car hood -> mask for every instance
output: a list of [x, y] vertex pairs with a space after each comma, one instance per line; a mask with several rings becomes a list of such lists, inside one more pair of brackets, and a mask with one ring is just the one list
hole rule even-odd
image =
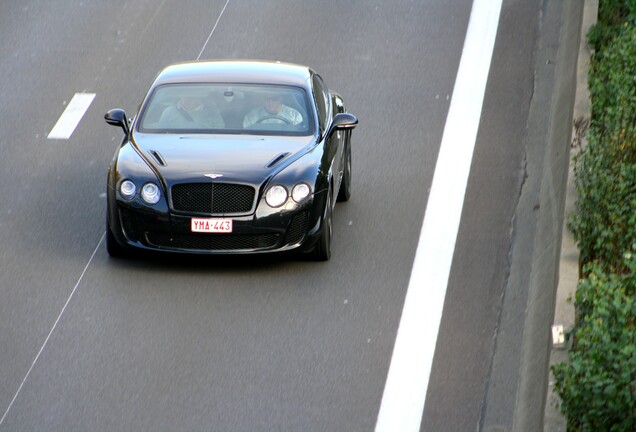
[[134, 144], [165, 181], [170, 184], [186, 181], [204, 181], [208, 178], [220, 178], [225, 182], [235, 182], [259, 185], [307, 151], [314, 142], [314, 136], [294, 137], [238, 135], [176, 135], [142, 134], [137, 133], [134, 137]]

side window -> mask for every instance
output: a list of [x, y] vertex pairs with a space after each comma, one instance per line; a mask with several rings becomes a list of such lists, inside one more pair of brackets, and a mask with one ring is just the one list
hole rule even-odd
[[326, 128], [328, 123], [328, 116], [329, 112], [330, 104], [328, 93], [326, 88], [322, 80], [318, 75], [314, 74], [312, 78], [314, 97], [316, 101], [319, 120], [320, 128], [323, 132]]

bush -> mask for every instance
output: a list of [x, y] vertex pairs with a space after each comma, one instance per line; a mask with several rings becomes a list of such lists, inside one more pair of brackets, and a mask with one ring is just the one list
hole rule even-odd
[[593, 48], [598, 52], [603, 51], [617, 34], [621, 26], [625, 24], [632, 25], [636, 25], [636, 0], [600, 0], [599, 5], [598, 22], [590, 30], [588, 34], [588, 41]]
[[575, 180], [578, 196], [575, 213], [570, 220], [569, 227], [577, 240], [583, 269], [576, 295], [577, 320], [574, 331], [575, 343], [569, 354], [569, 364], [559, 364], [552, 367], [555, 378], [555, 388], [562, 400], [561, 409], [568, 422], [568, 431], [636, 431], [636, 139], [636, 0], [599, 0], [599, 21], [588, 34], [589, 42], [595, 49], [590, 72], [589, 85], [592, 102], [592, 113], [587, 145], [575, 160]]
[[575, 170], [575, 180], [578, 196], [575, 213], [570, 220], [569, 227], [578, 242], [582, 263], [596, 262], [605, 270], [625, 271], [621, 268], [622, 254], [630, 249], [636, 238], [636, 132], [636, 26], [623, 26], [607, 53], [598, 53], [592, 62], [589, 84], [592, 101], [592, 115], [587, 145], [576, 159]]
[[626, 275], [606, 274], [597, 266], [591, 266], [589, 277], [581, 282], [576, 292], [576, 305], [582, 316], [576, 328], [577, 347], [570, 354], [570, 364], [561, 363], [552, 367], [556, 382], [555, 388], [562, 400], [561, 409], [568, 421], [568, 431], [636, 431], [636, 328], [635, 324], [636, 310], [636, 261], [630, 255], [626, 265], [631, 271]]

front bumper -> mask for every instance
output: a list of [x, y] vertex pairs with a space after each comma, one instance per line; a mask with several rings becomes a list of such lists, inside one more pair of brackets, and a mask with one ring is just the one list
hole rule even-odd
[[306, 252], [312, 250], [320, 234], [322, 212], [318, 211], [327, 193], [318, 193], [304, 205], [278, 209], [257, 210], [253, 215], [233, 217], [233, 233], [191, 233], [191, 219], [202, 215], [183, 215], [169, 211], [165, 213], [132, 207], [113, 198], [109, 200], [109, 229], [118, 243], [125, 247], [158, 251], [199, 254], [250, 254], [291, 251]]

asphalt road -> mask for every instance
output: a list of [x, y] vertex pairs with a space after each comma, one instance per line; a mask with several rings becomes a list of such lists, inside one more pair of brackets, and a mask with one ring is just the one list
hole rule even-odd
[[[26, 0], [0, 2], [0, 284], [0, 417], [0, 431], [204, 430], [211, 431], [371, 431], [375, 425], [471, 10], [471, 0], [372, 1], [142, 0], [130, 1]], [[167, 64], [200, 58], [275, 59], [311, 65], [345, 98], [348, 110], [361, 120], [353, 135], [353, 199], [335, 207], [333, 255], [328, 264], [277, 258], [143, 257], [126, 261], [108, 258], [104, 242], [106, 169], [121, 139], [121, 131], [105, 124], [102, 113], [119, 106], [132, 115], [156, 73]], [[482, 425], [515, 236], [515, 213], [526, 177], [528, 116], [534, 91], [542, 3], [537, 0], [506, 0], [504, 4], [426, 402], [422, 431], [474, 431]], [[46, 138], [74, 93], [96, 93], [96, 98], [69, 140]]]

